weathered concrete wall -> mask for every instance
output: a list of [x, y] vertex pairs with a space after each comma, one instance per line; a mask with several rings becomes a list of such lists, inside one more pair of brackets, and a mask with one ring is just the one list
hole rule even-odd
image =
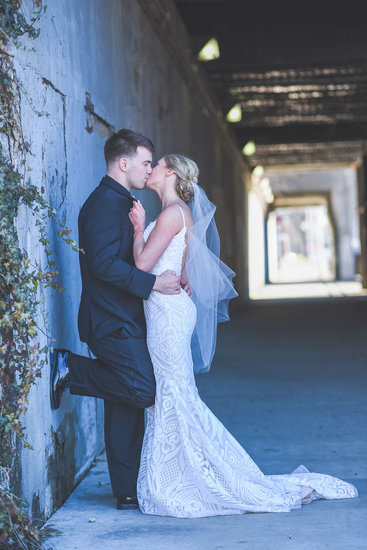
[[[206, 87], [188, 57], [185, 35], [171, 1], [92, 0], [77, 3], [73, 0], [47, 0], [47, 10], [40, 19], [40, 36], [35, 40], [23, 39], [21, 48], [14, 49], [16, 69], [22, 88], [21, 109], [24, 137], [32, 145], [27, 160], [30, 182], [43, 187], [59, 217], [77, 236], [77, 218], [80, 207], [105, 173], [103, 146], [111, 126], [133, 128], [151, 137], [156, 144], [158, 157], [167, 152], [182, 152], [192, 156], [198, 163], [201, 170], [200, 183], [206, 188], [211, 199], [218, 205], [217, 220], [222, 240], [222, 258], [237, 272], [236, 287], [243, 297], [247, 297], [246, 261], [245, 187], [246, 167], [232, 142], [229, 133], [206, 92]], [[44, 376], [32, 391], [27, 417], [28, 439], [35, 449], [23, 451], [23, 495], [33, 506], [34, 516], [48, 517], [68, 495], [77, 481], [103, 446], [103, 422], [102, 403], [97, 400], [66, 395], [59, 410], [52, 412], [49, 405], [49, 374], [46, 368]], [[64, 294], [44, 291], [45, 307], [54, 344], [86, 355], [88, 349], [78, 341], [77, 311], [81, 289], [77, 254], [55, 238], [53, 245]], [[45, 262], [38, 244], [34, 223], [23, 210], [19, 217], [18, 228], [22, 244], [37, 261]], [[140, 194], [151, 218], [158, 212], [158, 201], [149, 191]], [[29, 0], [24, 2], [26, 10], [32, 4]]]

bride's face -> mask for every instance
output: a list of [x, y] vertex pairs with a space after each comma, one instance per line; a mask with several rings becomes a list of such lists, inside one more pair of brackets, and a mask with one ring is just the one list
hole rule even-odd
[[169, 168], [167, 166], [164, 158], [161, 158], [157, 163], [152, 170], [151, 174], [145, 186], [151, 189], [155, 189], [157, 186], [162, 185], [165, 181]]

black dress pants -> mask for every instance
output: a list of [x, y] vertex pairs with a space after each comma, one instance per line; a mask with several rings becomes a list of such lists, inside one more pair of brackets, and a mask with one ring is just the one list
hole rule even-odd
[[145, 339], [122, 336], [120, 331], [116, 331], [106, 337], [88, 342], [89, 347], [97, 359], [93, 359], [70, 353], [70, 390], [72, 394], [96, 397], [104, 399], [104, 411], [105, 415], [104, 428], [106, 452], [111, 483], [114, 496], [136, 495], [136, 484], [140, 461], [141, 450], [144, 433], [144, 409], [154, 404], [155, 394], [155, 381], [152, 366]]

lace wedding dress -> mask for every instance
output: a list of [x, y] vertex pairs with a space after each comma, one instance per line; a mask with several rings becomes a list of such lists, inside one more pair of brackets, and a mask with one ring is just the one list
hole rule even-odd
[[[311, 473], [303, 465], [290, 475], [264, 475], [247, 453], [201, 400], [195, 384], [190, 344], [196, 318], [196, 309], [194, 303], [182, 289], [180, 295], [164, 295], [153, 291], [144, 305], [147, 327], [147, 342], [153, 365], [157, 385], [155, 405], [147, 409], [147, 424], [144, 439], [137, 488], [140, 511], [149, 514], [179, 517], [198, 517], [235, 514], [250, 512], [287, 512], [317, 498], [332, 499], [352, 498], [357, 496], [357, 490], [353, 485], [328, 475]], [[172, 240], [151, 272], [158, 275], [167, 269], [173, 270], [180, 276], [185, 245], [185, 219], [183, 228]], [[147, 239], [155, 224], [151, 222], [145, 230], [143, 238]]]

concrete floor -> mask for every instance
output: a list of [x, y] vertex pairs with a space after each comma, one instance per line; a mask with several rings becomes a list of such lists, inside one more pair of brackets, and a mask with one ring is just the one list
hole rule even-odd
[[361, 494], [357, 500], [316, 501], [290, 513], [255, 514], [197, 519], [181, 519], [146, 516], [137, 511], [122, 512], [115, 510], [103, 456], [98, 461], [61, 509], [44, 526], [49, 535], [43, 547], [58, 550], [205, 550], [228, 550], [245, 548], [249, 550], [367, 550], [367, 298], [361, 298], [253, 303], [240, 313], [233, 315], [231, 322], [220, 326], [216, 356], [211, 373], [197, 378], [201, 396], [250, 454], [265, 473], [288, 473], [302, 463], [311, 470], [330, 474], [354, 483]]
[[337, 281], [323, 282], [319, 282], [267, 284], [259, 287], [250, 293], [253, 300], [279, 300], [301, 298], [327, 298], [331, 297], [336, 298], [346, 297], [365, 296], [367, 295], [366, 289], [363, 289], [361, 283], [356, 281]]

